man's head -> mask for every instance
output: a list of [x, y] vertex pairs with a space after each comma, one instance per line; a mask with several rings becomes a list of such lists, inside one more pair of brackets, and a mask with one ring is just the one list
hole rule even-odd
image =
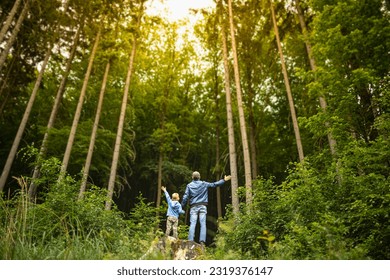
[[172, 196], [172, 200], [177, 201], [181, 200], [180, 199], [180, 197], [178, 193], [173, 193]]
[[200, 173], [198, 171], [194, 171], [192, 175], [192, 179], [195, 180], [199, 180], [200, 178]]

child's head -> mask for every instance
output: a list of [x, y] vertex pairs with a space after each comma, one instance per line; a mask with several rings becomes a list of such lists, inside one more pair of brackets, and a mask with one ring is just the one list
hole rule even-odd
[[172, 196], [172, 200], [177, 201], [179, 201], [180, 198], [178, 193], [173, 193]]

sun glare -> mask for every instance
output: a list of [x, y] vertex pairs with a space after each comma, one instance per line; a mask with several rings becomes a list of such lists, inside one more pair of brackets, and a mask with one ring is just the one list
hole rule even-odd
[[171, 22], [180, 20], [188, 17], [188, 18], [192, 16], [190, 9], [195, 9], [212, 7], [216, 6], [213, 0], [151, 0], [147, 9], [148, 13], [152, 15], [157, 15], [165, 17]]

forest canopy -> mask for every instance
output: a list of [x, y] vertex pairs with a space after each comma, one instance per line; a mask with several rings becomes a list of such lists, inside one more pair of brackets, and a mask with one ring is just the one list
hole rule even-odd
[[[386, 0], [239, 0], [214, 0], [209, 8], [191, 8], [191, 17], [173, 21], [150, 11], [151, 0], [51, 0], [3, 0], [0, 5], [0, 191], [0, 254], [2, 259], [136, 259], [141, 257], [153, 239], [163, 231], [166, 205], [160, 186], [166, 186], [170, 193], [183, 193], [193, 171], [199, 171], [203, 180], [213, 182], [232, 174], [231, 183], [209, 191], [207, 242], [209, 246], [207, 259], [390, 259], [390, 23], [390, 2]], [[189, 209], [180, 222], [180, 238], [186, 239]]]

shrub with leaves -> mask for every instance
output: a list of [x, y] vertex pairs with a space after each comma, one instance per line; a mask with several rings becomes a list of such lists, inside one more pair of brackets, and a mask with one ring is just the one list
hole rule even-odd
[[153, 238], [157, 220], [155, 208], [145, 202], [141, 195], [138, 203], [127, 218], [122, 212], [115, 208], [108, 211], [103, 208], [106, 198], [106, 191], [94, 186], [87, 190], [82, 200], [78, 200], [79, 182], [67, 175], [60, 183], [53, 179], [52, 174], [56, 174], [55, 170], [58, 170], [58, 161], [51, 159], [42, 164], [42, 176], [39, 183], [46, 188], [45, 194], [39, 203], [32, 203], [27, 195], [28, 180], [24, 178], [19, 179], [20, 190], [9, 200], [1, 200], [0, 223], [0, 255], [2, 259], [136, 259], [142, 256]]

